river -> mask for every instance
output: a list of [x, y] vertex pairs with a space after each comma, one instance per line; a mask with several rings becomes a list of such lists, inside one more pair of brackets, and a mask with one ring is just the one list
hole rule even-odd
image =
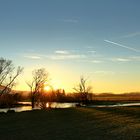
[[[78, 103], [60, 103], [55, 102], [51, 103], [52, 104], [48, 103], [46, 105], [47, 107], [56, 108], [67, 108], [76, 107], [76, 104]], [[119, 104], [109, 105], [94, 105], [86, 106], [91, 108], [94, 107], [113, 107], [128, 106], [140, 106], [140, 103], [117, 103]], [[19, 102], [23, 104], [23, 106], [11, 108], [10, 109], [11, 110], [15, 110], [15, 112], [27, 111], [32, 110], [31, 103], [29, 102]], [[4, 109], [0, 109], [0, 112], [7, 112], [9, 109], [9, 108], [2, 108]], [[39, 106], [36, 106], [35, 109], [40, 109]], [[27, 105], [28, 103], [28, 107]]]
[[[23, 104], [23, 106], [11, 108], [10, 109], [8, 108], [4, 108], [0, 109], [0, 112], [7, 112], [9, 110], [14, 110], [16, 112], [27, 111], [32, 110], [31, 103], [29, 102], [20, 102], [18, 103]], [[51, 102], [53, 103], [48, 103], [47, 102], [46, 107], [55, 108], [67, 108], [76, 107], [76, 103], [63, 103]], [[33, 109], [41, 109], [39, 108], [41, 107], [37, 106]]]

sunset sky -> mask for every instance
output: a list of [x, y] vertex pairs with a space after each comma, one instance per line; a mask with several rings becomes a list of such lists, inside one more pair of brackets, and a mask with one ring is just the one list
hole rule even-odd
[[17, 67], [19, 65], [24, 67], [24, 73], [20, 76], [17, 89], [24, 90], [28, 90], [25, 81], [30, 81], [32, 72], [33, 69], [45, 67], [48, 70], [52, 84], [59, 88], [64, 88], [67, 92], [71, 91], [78, 81], [80, 76], [83, 75], [89, 79], [89, 84], [93, 86], [93, 92], [97, 93], [104, 92], [112, 92], [116, 93], [140, 91], [140, 0], [0, 0], [0, 56], [12, 60]]

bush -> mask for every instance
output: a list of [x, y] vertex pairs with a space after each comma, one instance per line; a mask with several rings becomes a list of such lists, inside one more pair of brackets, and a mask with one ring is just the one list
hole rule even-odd
[[14, 94], [2, 94], [0, 97], [0, 107], [5, 107], [9, 108], [16, 104], [17, 104], [17, 98], [16, 100]]

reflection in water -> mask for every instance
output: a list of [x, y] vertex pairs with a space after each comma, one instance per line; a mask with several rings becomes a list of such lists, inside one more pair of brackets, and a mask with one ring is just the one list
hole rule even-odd
[[0, 112], [7, 112], [9, 110], [15, 110], [15, 112], [19, 112], [24, 111], [32, 110], [32, 107], [30, 106], [21, 106], [23, 107], [19, 107], [9, 108], [11, 109], [8, 108], [0, 109]]
[[[47, 104], [46, 102], [46, 107], [49, 108], [65, 108], [76, 107], [76, 104], [78, 103], [63, 103], [51, 102], [53, 103], [48, 102]], [[87, 106], [88, 107], [92, 107], [90, 108], [95, 107], [112, 107], [127, 106], [140, 106], [140, 103], [118, 103], [120, 104], [110, 105], [95, 105]], [[10, 108], [10, 111], [11, 110], [15, 110], [17, 112], [32, 110], [32, 108], [30, 102], [19, 102], [23, 104], [24, 105], [20, 107]], [[9, 109], [9, 108], [3, 108], [5, 109], [0, 109], [0, 112], [7, 112]], [[34, 108], [36, 109], [40, 109], [39, 105]], [[28, 107], [27, 105], [28, 103]]]
[[92, 105], [88, 107], [121, 107], [134, 106], [140, 106], [140, 103], [117, 103], [119, 104], [109, 105]]
[[31, 102], [27, 102], [23, 101], [25, 102], [18, 102], [19, 104], [26, 105], [31, 105]]
[[[48, 102], [47, 104], [46, 102], [46, 107], [49, 108], [65, 108], [76, 107], [76, 104], [78, 103], [64, 103], [52, 102]], [[37, 107], [40, 105], [36, 106]]]
[[54, 102], [52, 103], [47, 103], [47, 107], [54, 108], [66, 108], [75, 107], [76, 105], [76, 103], [60, 103]]
[[25, 111], [32, 110], [32, 107], [30, 106], [21, 106], [23, 107], [19, 107], [15, 108], [15, 111], [18, 112]]
[[[76, 103], [63, 103], [51, 102], [53, 103], [48, 102], [47, 104], [46, 102], [46, 107], [49, 108], [66, 108], [75, 107], [76, 105]], [[32, 108], [30, 102], [19, 102], [23, 104], [23, 106], [19, 107], [10, 108], [10, 109], [11, 110], [15, 110], [15, 112], [27, 111], [32, 110]], [[9, 108], [3, 108], [5, 109], [0, 109], [0, 112], [7, 112], [9, 109]], [[35, 109], [40, 109], [40, 106], [39, 105], [34, 108]], [[28, 107], [27, 105], [28, 103]]]

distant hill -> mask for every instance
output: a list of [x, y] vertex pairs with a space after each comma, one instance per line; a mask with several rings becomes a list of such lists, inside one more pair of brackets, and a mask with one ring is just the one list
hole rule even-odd
[[[28, 91], [23, 91], [17, 90], [13, 90], [12, 89], [11, 94], [13, 93], [17, 93], [27, 96], [25, 95], [29, 95], [30, 92]], [[0, 91], [2, 91], [5, 87], [6, 86], [0, 85]]]
[[12, 90], [13, 93], [19, 93], [26, 96], [27, 95], [29, 95], [30, 91], [26, 91], [16, 90]]
[[116, 94], [108, 93], [103, 93], [96, 95], [98, 94], [94, 95], [94, 100], [98, 100], [99, 102], [99, 100], [104, 101], [140, 101], [140, 92], [131, 92], [129, 93]]

